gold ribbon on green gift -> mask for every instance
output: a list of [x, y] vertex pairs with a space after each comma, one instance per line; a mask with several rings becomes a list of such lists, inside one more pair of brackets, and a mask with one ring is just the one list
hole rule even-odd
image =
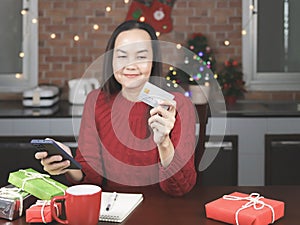
[[19, 208], [19, 216], [22, 216], [23, 208], [23, 197], [21, 193], [22, 190], [18, 188], [14, 187], [8, 187], [10, 188], [5, 187], [1, 187], [3, 188], [0, 188], [0, 197], [4, 198], [13, 199], [18, 199], [20, 203]]
[[[42, 174], [38, 172], [33, 169], [30, 168], [25, 170], [23, 169], [19, 169], [21, 170], [11, 173], [10, 173], [9, 177], [8, 182], [20, 188], [40, 199], [45, 200], [50, 200], [53, 196], [60, 195], [64, 195], [67, 188], [68, 187], [50, 178], [50, 175], [44, 174]], [[36, 181], [33, 185], [32, 181]], [[46, 192], [49, 190], [50, 194]], [[52, 191], [53, 193], [50, 192]]]

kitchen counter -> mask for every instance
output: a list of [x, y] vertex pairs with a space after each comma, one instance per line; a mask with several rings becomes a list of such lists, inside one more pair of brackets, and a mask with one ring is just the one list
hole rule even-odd
[[23, 106], [21, 101], [0, 101], [0, 118], [32, 118], [36, 117], [41, 118], [68, 118], [73, 116], [76, 117], [81, 117], [83, 109], [83, 105], [73, 105], [71, 104], [67, 101], [60, 101], [54, 105], [50, 107], [25, 107]]
[[[36, 117], [41, 118], [58, 118], [79, 117], [81, 116], [83, 109], [83, 105], [71, 105], [68, 101], [62, 100], [56, 104], [51, 107], [38, 108], [24, 107], [23, 106], [21, 101], [0, 101], [0, 118], [32, 118]], [[233, 105], [227, 107], [226, 111], [224, 110], [220, 110], [219, 115], [224, 116], [227, 112], [227, 117], [300, 117], [300, 103], [290, 102], [285, 102], [271, 103], [251, 101], [240, 101]]]
[[227, 107], [227, 116], [230, 117], [299, 117], [300, 115], [300, 103], [292, 102], [272, 102], [266, 103], [268, 102], [246, 101], [240, 101], [233, 105]]

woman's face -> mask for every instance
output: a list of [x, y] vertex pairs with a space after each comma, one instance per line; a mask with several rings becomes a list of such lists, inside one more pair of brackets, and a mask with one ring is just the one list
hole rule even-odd
[[146, 31], [139, 29], [135, 29], [121, 32], [116, 39], [115, 44], [113, 55], [113, 67], [115, 79], [122, 85], [122, 91], [131, 90], [135, 90], [139, 91], [148, 80], [151, 73], [153, 56], [151, 40], [150, 35]]

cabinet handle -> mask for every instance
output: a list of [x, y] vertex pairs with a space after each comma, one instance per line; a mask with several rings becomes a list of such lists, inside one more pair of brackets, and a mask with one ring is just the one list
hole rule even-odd
[[228, 149], [232, 149], [232, 142], [205, 142], [205, 148], [221, 148]]
[[300, 141], [272, 141], [271, 144], [272, 146], [285, 145], [300, 145]]

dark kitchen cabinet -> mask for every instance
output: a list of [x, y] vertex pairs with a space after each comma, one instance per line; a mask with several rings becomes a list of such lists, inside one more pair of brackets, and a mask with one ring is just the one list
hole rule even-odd
[[275, 135], [269, 134], [265, 136], [265, 185], [300, 185], [300, 134], [277, 134]]
[[200, 163], [197, 167], [199, 177], [198, 180], [199, 185], [205, 185], [203, 186], [212, 185], [220, 185], [233, 186], [238, 185], [238, 151], [237, 147], [238, 141], [238, 137], [233, 135], [231, 136], [225, 136], [222, 142], [218, 141], [214, 142], [212, 137], [209, 141], [207, 136], [206, 139], [205, 146], [205, 150], [202, 155]]

